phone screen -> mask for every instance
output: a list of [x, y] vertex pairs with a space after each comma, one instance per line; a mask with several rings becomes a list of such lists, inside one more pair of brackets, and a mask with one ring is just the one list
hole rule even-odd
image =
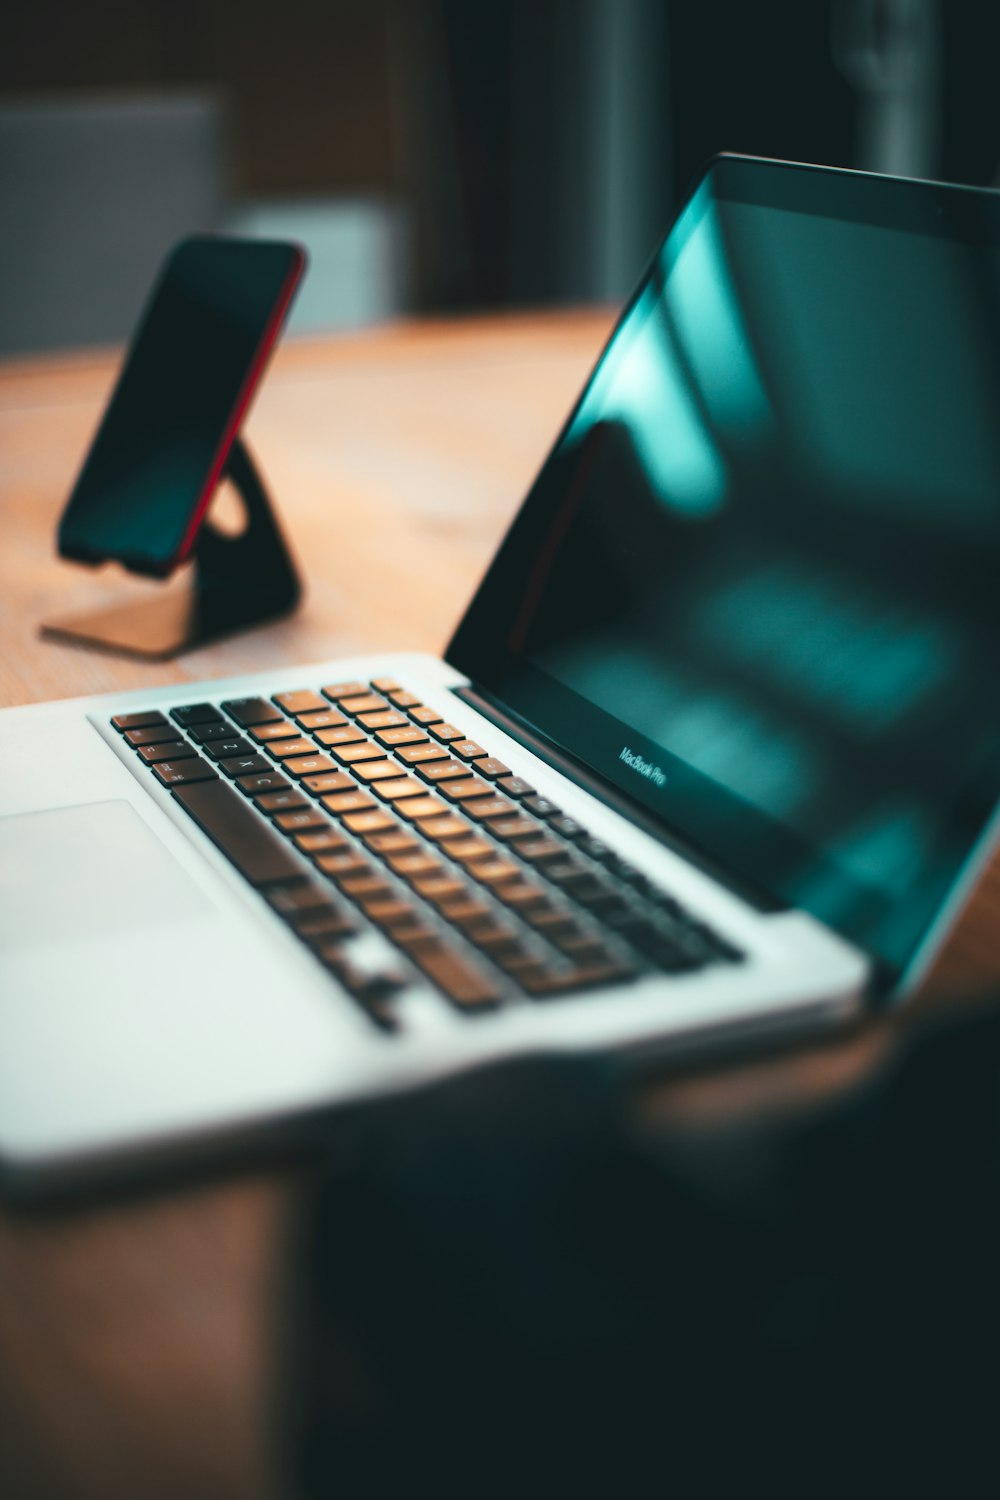
[[114, 558], [137, 573], [167, 574], [187, 555], [219, 477], [231, 443], [305, 266], [304, 251], [292, 244], [198, 236], [181, 242], [170, 255], [144, 314], [104, 417], [75, 485], [58, 529], [60, 553], [89, 563]]

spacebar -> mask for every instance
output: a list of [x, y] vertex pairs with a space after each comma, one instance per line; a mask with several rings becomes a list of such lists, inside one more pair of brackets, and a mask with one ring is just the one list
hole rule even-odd
[[288, 850], [231, 787], [219, 780], [174, 787], [173, 796], [252, 885], [257, 887], [302, 875], [302, 871]]

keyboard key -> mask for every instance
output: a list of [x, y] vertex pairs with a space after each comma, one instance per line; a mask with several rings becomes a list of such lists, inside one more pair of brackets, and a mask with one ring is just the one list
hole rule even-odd
[[387, 854], [386, 862], [395, 873], [408, 880], [434, 875], [444, 875], [445, 869], [440, 863], [428, 854], [417, 852]]
[[526, 838], [538, 837], [539, 829], [536, 823], [520, 816], [515, 816], [508, 818], [495, 818], [490, 824], [490, 833], [506, 842], [513, 842]]
[[312, 754], [285, 760], [282, 764], [282, 769], [297, 778], [327, 774], [332, 775], [340, 774], [332, 761], [326, 756], [319, 754]]
[[585, 891], [582, 895], [575, 890], [571, 891], [572, 897], [589, 910], [605, 918], [612, 914], [625, 912], [629, 910], [628, 902], [623, 895], [607, 886], [602, 889]]
[[333, 827], [327, 825], [323, 828], [298, 833], [293, 836], [293, 842], [300, 851], [310, 856], [322, 853], [350, 851], [351, 846], [348, 840]]
[[584, 834], [577, 842], [577, 846], [580, 851], [597, 861], [603, 861], [613, 857], [613, 851], [601, 841], [588, 834]]
[[419, 821], [426, 818], [435, 818], [447, 813], [446, 805], [433, 795], [418, 798], [407, 799], [397, 804], [397, 810], [401, 816], [411, 821]]
[[442, 942], [431, 939], [409, 950], [412, 959], [432, 982], [455, 1004], [466, 1010], [492, 1008], [501, 998], [501, 989], [492, 978], [452, 951]]
[[370, 1020], [382, 1030], [389, 1032], [397, 1030], [398, 1024], [390, 1003], [392, 996], [406, 985], [407, 980], [391, 971], [372, 973], [360, 970], [335, 944], [316, 947], [315, 954], [341, 985], [358, 1003]]
[[352, 832], [356, 834], [364, 835], [395, 828], [397, 826], [394, 819], [387, 813], [380, 809], [347, 814], [343, 820], [346, 827]]
[[274, 832], [231, 786], [217, 779], [175, 787], [172, 794], [176, 802], [188, 812], [205, 833], [254, 887], [301, 878], [301, 868], [281, 837]]
[[559, 885], [570, 885], [583, 879], [588, 879], [592, 878], [586, 867], [568, 855], [563, 861], [554, 861], [547, 865], [545, 872], [547, 879]]
[[452, 754], [457, 755], [464, 760], [469, 760], [486, 757], [487, 753], [484, 748], [468, 738], [451, 742], [449, 749]]
[[448, 753], [444, 746], [434, 743], [426, 742], [426, 737], [421, 734], [420, 739], [425, 742], [401, 745], [396, 750], [397, 758], [409, 765], [414, 765], [446, 758]]
[[338, 882], [341, 891], [351, 899], [359, 902], [371, 899], [382, 901], [396, 899], [395, 889], [376, 872], [362, 873], [341, 878]]
[[584, 990], [618, 984], [634, 977], [635, 969], [620, 961], [605, 963], [582, 964], [565, 973], [540, 975], [537, 980], [521, 981], [525, 989], [534, 997], [541, 998], [569, 995]]
[[604, 910], [626, 909], [628, 904], [625, 897], [602, 881], [593, 876], [588, 875], [581, 879], [561, 882], [563, 889], [568, 890], [573, 899], [580, 904], [597, 911]]
[[363, 731], [354, 725], [348, 724], [326, 728], [319, 728], [314, 731], [316, 739], [325, 747], [344, 744], [355, 744], [365, 742], [365, 736]]
[[399, 727], [410, 728], [404, 715], [395, 710], [385, 710], [380, 712], [361, 713], [358, 717], [358, 722], [370, 731]]
[[586, 965], [598, 963], [607, 964], [615, 962], [615, 956], [601, 940], [585, 932], [580, 934], [565, 935], [556, 943], [560, 950], [579, 964]]
[[504, 903], [516, 909], [526, 908], [536, 905], [550, 905], [550, 899], [541, 888], [519, 880], [509, 880], [493, 887], [496, 893]]
[[408, 715], [415, 723], [424, 726], [428, 726], [440, 723], [442, 719], [442, 715], [430, 707], [419, 705], [415, 705], [408, 709]]
[[316, 829], [322, 829], [328, 826], [328, 820], [314, 807], [308, 807], [303, 810], [291, 810], [278, 813], [274, 819], [275, 824], [285, 833], [296, 833]]
[[691, 935], [704, 943], [712, 952], [716, 956], [730, 962], [741, 962], [745, 957], [744, 952], [710, 928], [704, 924], [694, 921], [689, 924], [689, 931]]
[[338, 702], [338, 706], [344, 713], [355, 716], [388, 710], [388, 705], [384, 699], [377, 695], [365, 692], [362, 696], [341, 698]]
[[301, 728], [313, 732], [319, 729], [346, 726], [348, 722], [343, 715], [333, 709], [326, 709], [322, 711], [304, 713], [295, 716]]
[[286, 738], [273, 742], [266, 747], [269, 755], [274, 759], [280, 761], [294, 757], [309, 755], [315, 753], [316, 747], [311, 740], [301, 735], [297, 735], [291, 738]]
[[687, 921], [688, 917], [681, 906], [673, 896], [653, 885], [652, 882], [648, 882], [645, 891], [646, 897], [660, 908]]
[[[471, 768], [481, 775], [492, 780], [510, 776], [510, 769], [504, 763], [494, 757], [486, 757], [474, 760]], [[450, 747], [455, 750], [457, 746]]]
[[421, 920], [414, 927], [401, 930], [392, 930], [389, 934], [391, 940], [406, 951], [411, 952], [426, 944], [440, 942], [440, 936], [436, 929], [428, 925]]
[[565, 850], [563, 845], [554, 840], [543, 838], [521, 839], [516, 846], [516, 851], [520, 858], [534, 864], [538, 864], [565, 857]]
[[[445, 808], [442, 803], [442, 815], [429, 820], [421, 826], [423, 831], [436, 842], [450, 841], [453, 843], [470, 841], [481, 837], [482, 829], [467, 821], [462, 815], [471, 811], [471, 807], [476, 804], [460, 802], [455, 808]], [[436, 787], [437, 791], [447, 794], [447, 789], [457, 783], [447, 782]], [[505, 853], [490, 845], [492, 855]]]
[[522, 805], [527, 811], [531, 812], [534, 816], [546, 819], [557, 816], [561, 813], [561, 808], [544, 797], [537, 795], [529, 795], [524, 798]]
[[575, 820], [565, 814], [559, 814], [554, 817], [550, 816], [549, 826], [552, 831], [558, 833], [561, 837], [571, 840], [575, 840], [586, 835], [586, 830]]
[[325, 701], [318, 694], [310, 690], [295, 690], [274, 695], [274, 702], [291, 715], [296, 716], [310, 711], [326, 709]]
[[[388, 728], [380, 730], [376, 733], [375, 738], [379, 743], [388, 748], [394, 748], [400, 746], [414, 746], [419, 745], [430, 748], [426, 735], [420, 730], [410, 725], [399, 728]], [[437, 754], [439, 747], [434, 747]]]
[[298, 790], [293, 789], [286, 791], [271, 792], [260, 796], [256, 799], [256, 804], [261, 810], [269, 815], [282, 812], [305, 809], [310, 806], [307, 800]]
[[391, 853], [418, 852], [421, 848], [421, 844], [402, 828], [396, 827], [390, 831], [366, 835], [363, 841], [371, 851], [383, 857]]
[[704, 953], [694, 953], [676, 942], [675, 938], [642, 913], [619, 913], [609, 919], [609, 925], [630, 944], [654, 964], [672, 974], [680, 974], [702, 968], [708, 960]]
[[493, 789], [491, 785], [476, 778], [471, 778], [461, 781], [447, 781], [441, 784], [439, 788], [442, 795], [454, 802], [465, 803], [478, 798], [491, 797]]
[[426, 789], [417, 781], [408, 777], [403, 777], [395, 779], [377, 782], [373, 785], [372, 789], [381, 800], [393, 803], [412, 798], [423, 798]]
[[520, 880], [522, 872], [518, 866], [509, 861], [500, 859], [478, 862], [472, 866], [470, 872], [476, 880], [491, 887], [497, 887], [509, 881]]
[[112, 717], [110, 721], [113, 727], [121, 733], [133, 729], [160, 726], [169, 728], [168, 721], [160, 711], [145, 711], [117, 715]]
[[358, 932], [358, 923], [347, 914], [331, 904], [325, 908], [318, 908], [292, 917], [291, 921], [298, 936], [309, 944], [326, 943], [352, 936]]
[[369, 742], [330, 747], [335, 758], [343, 764], [353, 764], [360, 761], [384, 758], [384, 750], [380, 747]]
[[193, 726], [189, 731], [190, 738], [198, 744], [207, 744], [219, 739], [231, 737], [233, 733], [232, 725], [220, 717], [217, 720], [210, 722]]
[[530, 796], [535, 793], [535, 788], [522, 778], [515, 776], [500, 778], [496, 784], [498, 788], [508, 795], [519, 799]]
[[196, 725], [203, 725], [214, 722], [222, 722], [222, 716], [217, 708], [211, 704], [203, 702], [198, 704], [176, 707], [170, 711], [170, 716], [181, 728], [189, 728]]
[[369, 794], [360, 790], [341, 793], [321, 797], [322, 805], [330, 812], [339, 817], [349, 813], [358, 812], [376, 808], [377, 804]]
[[335, 770], [331, 772], [314, 775], [308, 775], [301, 778], [300, 784], [303, 789], [315, 796], [331, 793], [351, 790], [355, 785], [353, 778], [346, 773]]
[[495, 959], [499, 963], [500, 955], [523, 952], [518, 934], [494, 921], [484, 922], [470, 929], [467, 934], [471, 942]]
[[322, 692], [325, 697], [335, 702], [345, 699], [367, 695], [368, 689], [364, 683], [356, 682], [348, 682], [323, 687]]
[[493, 919], [493, 912], [491, 908], [480, 901], [465, 898], [445, 903], [439, 908], [445, 919], [465, 932], [470, 933], [477, 927], [490, 924]]
[[370, 685], [374, 690], [388, 694], [399, 691], [401, 691], [401, 685], [393, 678], [389, 676], [383, 676], [372, 680]]
[[449, 812], [446, 816], [430, 818], [421, 824], [421, 832], [427, 837], [435, 841], [440, 841], [468, 837], [472, 831], [469, 825], [462, 819]]
[[161, 761], [169, 760], [174, 761], [189, 757], [193, 757], [196, 753], [193, 747], [184, 742], [175, 740], [170, 742], [141, 746], [138, 752], [143, 761], [148, 765]]
[[468, 896], [465, 884], [447, 875], [438, 876], [430, 875], [413, 879], [414, 889], [426, 900], [436, 905]]
[[240, 778], [250, 775], [263, 774], [269, 770], [269, 765], [263, 756], [256, 754], [246, 756], [240, 756], [220, 762], [221, 768], [229, 778]]
[[172, 726], [165, 724], [133, 729], [125, 732], [124, 738], [131, 748], [138, 748], [145, 745], [162, 743], [171, 740], [176, 743], [176, 731]]
[[328, 890], [305, 879], [295, 882], [278, 886], [267, 892], [267, 899], [272, 908], [281, 915], [290, 918], [308, 912], [327, 911], [332, 909]]
[[241, 735], [231, 735], [223, 739], [214, 740], [203, 747], [207, 755], [212, 759], [217, 761], [239, 755], [249, 755], [255, 753], [255, 748], [251, 742]]
[[251, 738], [258, 743], [266, 743], [276, 740], [297, 737], [300, 732], [298, 728], [288, 720], [278, 720], [273, 722], [251, 728], [249, 732]]
[[214, 779], [217, 775], [214, 769], [199, 757], [177, 761], [162, 761], [153, 766], [153, 772], [162, 785], [170, 787], [192, 782]]
[[475, 800], [466, 806], [464, 810], [470, 817], [480, 821], [486, 822], [492, 819], [506, 817], [515, 811], [514, 804], [504, 797], [494, 796]]
[[531, 994], [538, 994], [545, 988], [551, 986], [552, 970], [535, 955], [523, 950], [519, 952], [508, 952], [497, 956], [495, 960], [517, 984]]
[[[398, 707], [407, 709], [421, 705], [421, 699], [413, 693], [400, 688], [398, 686], [394, 689], [381, 689], [386, 691], [392, 702]], [[372, 686], [381, 688], [381, 683], [384, 679], [377, 682], [373, 682]]]
[[339, 882], [343, 879], [373, 871], [373, 867], [353, 850], [349, 849], [342, 852], [318, 853], [315, 859], [316, 866], [325, 874]]
[[379, 780], [398, 779], [400, 775], [400, 768], [394, 761], [384, 760], [377, 760], [368, 762], [361, 762], [355, 767], [354, 772], [358, 779], [368, 784]]
[[260, 774], [252, 774], [238, 779], [236, 785], [248, 796], [255, 797], [263, 793], [289, 790], [291, 785], [285, 777], [272, 769]]
[[435, 760], [425, 764], [417, 765], [416, 774], [424, 781], [431, 784], [450, 779], [468, 778], [468, 769], [464, 764], [447, 759]]
[[281, 719], [283, 716], [278, 708], [272, 703], [260, 697], [249, 697], [230, 700], [222, 703], [221, 708], [241, 727], [248, 727], [262, 723]]
[[535, 930], [539, 932], [546, 938], [557, 945], [562, 936], [582, 936], [584, 931], [577, 920], [567, 912], [550, 905], [544, 907], [538, 906], [525, 913], [525, 918]]
[[366, 916], [382, 929], [411, 928], [419, 922], [419, 914], [415, 908], [403, 900], [393, 897], [373, 899], [369, 897], [362, 900], [361, 904]]
[[443, 852], [449, 857], [466, 866], [479, 863], [484, 860], [495, 860], [497, 853], [496, 846], [486, 840], [472, 836], [445, 842], [440, 845]]
[[464, 738], [462, 732], [453, 725], [446, 723], [432, 723], [429, 728], [430, 734], [441, 743], [447, 743]]

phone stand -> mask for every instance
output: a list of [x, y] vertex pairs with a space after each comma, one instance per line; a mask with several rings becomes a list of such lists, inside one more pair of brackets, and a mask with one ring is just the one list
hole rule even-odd
[[263, 484], [245, 446], [238, 437], [233, 442], [221, 477], [230, 481], [243, 501], [247, 524], [241, 534], [229, 537], [215, 527], [206, 511], [195, 540], [193, 568], [186, 579], [170, 587], [158, 598], [42, 625], [41, 632], [44, 636], [150, 660], [166, 660], [214, 639], [290, 612], [300, 599], [301, 585]]

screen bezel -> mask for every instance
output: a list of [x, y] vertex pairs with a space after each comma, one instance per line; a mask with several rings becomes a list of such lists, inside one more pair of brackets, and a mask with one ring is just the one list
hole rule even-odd
[[[539, 478], [569, 431], [612, 344], [656, 270], [665, 241], [683, 222], [685, 209], [700, 194], [862, 224], [923, 233], [971, 244], [1000, 245], [1000, 192], [729, 154], [712, 159], [671, 229], [656, 248], [471, 601], [448, 646], [445, 660], [561, 755], [578, 763], [592, 781], [606, 785], [613, 799], [661, 828], [665, 838], [673, 833], [742, 883], [759, 890], [776, 906], [796, 904], [789, 893], [791, 869], [841, 881], [850, 899], [852, 887], [866, 900], [865, 890], [792, 832], [599, 709], [509, 649], [506, 641], [527, 560], [522, 540]], [[942, 914], [953, 915], [957, 890], [966, 888], [970, 864], [981, 863], [984, 841], [995, 837], [998, 789], [978, 789], [950, 827], [951, 847], [960, 845], [963, 854], [949, 861], [950, 878], [905, 956], [886, 955], [865, 931], [846, 923], [830, 924], [872, 957], [879, 991], [903, 988], [941, 925]], [[668, 779], [664, 791], [621, 768], [617, 748], [625, 745], [663, 771]]]
[[[77, 474], [59, 524], [58, 547], [59, 555], [91, 566], [113, 561], [142, 576], [167, 578], [190, 557], [200, 527], [218, 485], [234, 441], [269, 359], [308, 261], [304, 247], [293, 242], [244, 240], [229, 236], [205, 234], [186, 237], [174, 246], [161, 268], [137, 324], [97, 430]], [[92, 546], [78, 532], [73, 536], [74, 509], [79, 508], [79, 490], [92, 454], [114, 421], [118, 398], [129, 379], [137, 349], [182, 256], [221, 253], [230, 255], [262, 246], [285, 251], [289, 264], [274, 298], [234, 400], [219, 431], [219, 437], [198, 486], [192, 490], [188, 514], [179, 532], [176, 546], [165, 555]]]

